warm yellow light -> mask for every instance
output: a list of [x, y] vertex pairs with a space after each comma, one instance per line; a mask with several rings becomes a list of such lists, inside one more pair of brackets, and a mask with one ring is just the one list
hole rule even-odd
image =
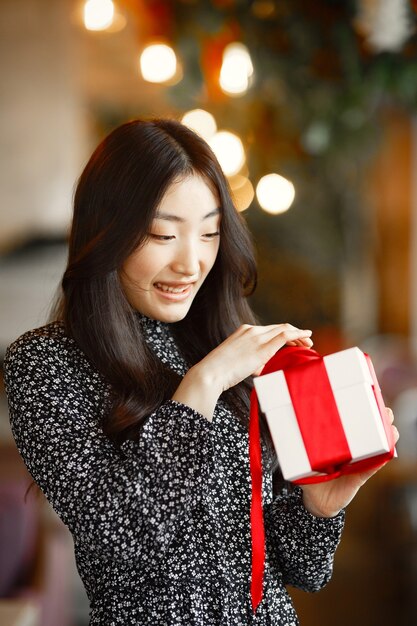
[[208, 112], [202, 109], [195, 109], [186, 113], [182, 118], [182, 123], [193, 130], [207, 141], [216, 133], [217, 125], [214, 117]]
[[253, 73], [253, 64], [248, 49], [242, 43], [231, 43], [224, 49], [222, 65], [220, 75], [220, 85], [222, 90], [229, 95], [240, 95], [245, 93], [249, 85], [249, 80]]
[[272, 214], [276, 214], [284, 212], [289, 209], [292, 204], [295, 197], [295, 189], [293, 184], [285, 178], [277, 174], [273, 173], [261, 178], [256, 188], [256, 193], [259, 204], [265, 211]]
[[229, 178], [229, 184], [232, 191], [233, 196], [237, 210], [241, 212], [245, 210], [249, 207], [253, 200], [255, 194], [253, 186], [250, 180], [246, 176], [238, 175]]
[[87, 30], [98, 31], [106, 29], [112, 25], [114, 17], [114, 5], [112, 0], [88, 0], [84, 6], [84, 25]]
[[228, 131], [219, 131], [210, 139], [209, 143], [219, 162], [226, 176], [232, 176], [238, 173], [245, 162], [245, 154], [242, 142], [238, 136]]
[[140, 57], [140, 69], [143, 77], [146, 81], [156, 83], [162, 83], [171, 80], [175, 75], [177, 71], [177, 59], [174, 50], [168, 45], [160, 43], [155, 43], [147, 46], [143, 51]]

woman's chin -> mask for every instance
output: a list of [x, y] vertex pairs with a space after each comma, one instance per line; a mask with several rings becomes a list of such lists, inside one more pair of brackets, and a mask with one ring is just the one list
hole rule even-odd
[[148, 317], [166, 323], [174, 323], [180, 321], [185, 318], [189, 311], [191, 303], [184, 304], [173, 304], [155, 307], [150, 307], [145, 310], [139, 311]]

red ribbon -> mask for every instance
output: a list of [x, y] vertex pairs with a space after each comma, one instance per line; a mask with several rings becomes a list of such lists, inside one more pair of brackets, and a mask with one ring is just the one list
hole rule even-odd
[[263, 515], [262, 502], [262, 464], [259, 425], [258, 404], [255, 389], [251, 393], [250, 415], [249, 422], [249, 446], [250, 468], [252, 487], [251, 510], [250, 514], [251, 526], [252, 556], [251, 594], [253, 611], [255, 612], [257, 607], [261, 601], [262, 597], [263, 578], [265, 551], [265, 539]]
[[305, 363], [286, 369], [284, 373], [300, 431], [312, 470], [330, 473], [335, 471], [335, 467], [352, 459], [351, 454], [327, 373], [323, 360], [317, 353], [313, 353]]
[[[285, 376], [301, 432], [312, 469], [325, 474], [301, 479], [293, 482], [300, 484], [318, 483], [330, 480], [345, 474], [358, 473], [376, 468], [392, 458], [394, 454], [394, 437], [370, 357], [365, 355], [373, 381], [373, 389], [391, 451], [358, 462], [350, 463], [351, 455], [343, 429], [322, 357], [314, 350], [298, 347], [285, 347], [277, 352], [265, 366], [261, 375], [285, 369]], [[252, 490], [250, 517], [251, 525], [252, 559], [251, 595], [253, 612], [255, 612], [262, 598], [265, 551], [265, 535], [262, 506], [262, 465], [259, 426], [258, 403], [254, 388], [251, 394], [249, 429], [249, 449]]]

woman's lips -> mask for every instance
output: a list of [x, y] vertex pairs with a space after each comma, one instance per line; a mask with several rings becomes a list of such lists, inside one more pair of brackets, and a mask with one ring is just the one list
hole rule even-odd
[[191, 292], [194, 283], [188, 283], [187, 285], [177, 284], [169, 284], [158, 282], [153, 284], [159, 295], [164, 298], [173, 301], [181, 301], [187, 299]]

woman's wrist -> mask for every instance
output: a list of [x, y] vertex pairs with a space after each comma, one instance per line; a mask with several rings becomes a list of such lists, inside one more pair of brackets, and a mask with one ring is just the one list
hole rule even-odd
[[187, 372], [187, 376], [190, 376], [195, 384], [205, 390], [211, 390], [212, 393], [217, 395], [217, 399], [224, 390], [223, 387], [223, 381], [216, 375], [215, 371], [210, 368], [202, 361], [201, 361], [195, 365]]
[[211, 421], [217, 401], [222, 392], [219, 382], [216, 379], [207, 369], [197, 364], [188, 371], [171, 399], [187, 405], [195, 410]]
[[302, 496], [304, 508], [311, 514], [316, 517], [325, 518], [330, 518], [335, 517], [339, 514], [341, 509], [336, 511], [325, 508], [319, 507], [313, 502], [304, 491]]

